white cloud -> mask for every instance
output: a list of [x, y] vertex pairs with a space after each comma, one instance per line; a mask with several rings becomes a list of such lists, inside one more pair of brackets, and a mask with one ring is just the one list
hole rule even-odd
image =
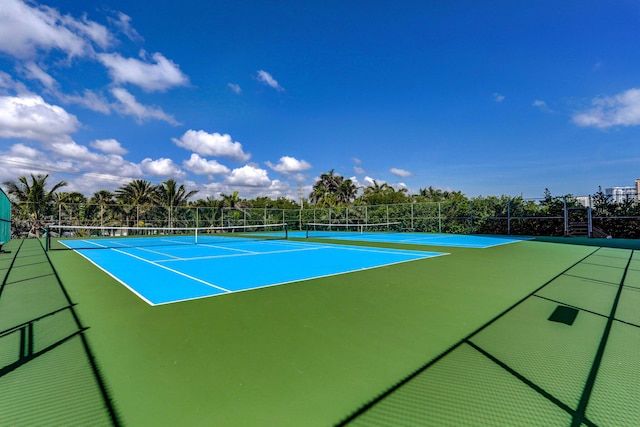
[[198, 131], [192, 130], [187, 130], [180, 139], [174, 138], [172, 140], [176, 145], [202, 155], [209, 156], [216, 156], [227, 157], [237, 161], [246, 161], [250, 158], [250, 154], [244, 152], [241, 143], [232, 141], [231, 135], [227, 134], [222, 135], [218, 133], [211, 134], [202, 130]]
[[137, 42], [144, 41], [141, 35], [132, 27], [131, 22], [131, 17], [121, 12], [117, 12], [117, 19], [109, 18], [107, 19], [132, 41]]
[[[152, 56], [153, 63], [133, 58], [126, 58], [116, 53], [105, 53], [96, 55], [98, 59], [109, 71], [109, 73], [115, 83], [119, 84], [124, 83], [130, 83], [138, 86], [147, 91], [164, 91], [172, 87], [185, 85], [189, 82], [187, 77], [176, 64], [169, 60], [159, 53], [154, 53]], [[145, 52], [141, 52], [142, 59], [148, 59]]]
[[30, 174], [48, 174], [52, 167], [58, 166], [44, 153], [40, 151], [22, 144], [16, 144], [9, 148], [9, 152], [0, 152], [0, 182], [7, 180], [15, 180], [18, 176], [22, 176]]
[[[198, 186], [198, 197], [204, 198], [209, 197], [220, 199], [220, 193], [230, 194], [234, 191], [238, 191], [239, 197], [251, 199], [259, 196], [264, 197], [268, 197], [274, 199], [284, 197], [292, 200], [299, 201], [299, 186], [292, 187], [288, 182], [276, 180], [272, 180], [269, 185], [256, 187], [250, 186], [240, 186], [235, 184], [231, 185], [226, 182], [211, 182]], [[303, 186], [303, 194], [305, 198], [311, 191], [311, 186]]]
[[54, 78], [43, 70], [42, 68], [33, 62], [29, 62], [24, 65], [24, 71], [27, 77], [31, 79], [39, 81], [45, 88], [49, 89], [53, 89], [57, 84]]
[[62, 102], [72, 104], [77, 104], [91, 110], [105, 114], [110, 114], [112, 107], [103, 96], [88, 89], [85, 89], [81, 95], [70, 95], [61, 93], [55, 90], [55, 94]]
[[88, 172], [95, 172], [113, 174], [126, 177], [139, 177], [143, 174], [139, 165], [125, 160], [122, 156], [115, 154], [103, 154], [92, 152], [85, 146], [80, 145], [73, 141], [62, 141], [43, 146], [44, 152], [35, 149], [24, 144], [14, 144], [7, 155], [22, 159], [28, 163], [32, 161], [39, 164], [49, 164], [52, 171], [77, 172], [81, 171]]
[[592, 102], [593, 108], [581, 113], [577, 113], [572, 118], [573, 122], [580, 126], [589, 127], [606, 128], [616, 126], [635, 126], [640, 125], [640, 89], [630, 89], [612, 97], [603, 97], [595, 98]]
[[101, 159], [101, 155], [91, 152], [86, 146], [80, 145], [73, 141], [67, 141], [63, 142], [58, 142], [51, 144], [51, 147], [56, 154], [56, 157], [59, 157], [71, 160], [85, 162], [98, 163]]
[[142, 170], [150, 175], [155, 176], [169, 177], [178, 178], [182, 178], [187, 175], [170, 159], [165, 158], [161, 158], [157, 160], [153, 160], [149, 158], [145, 158], [141, 163], [140, 166]]
[[391, 168], [390, 171], [393, 174], [402, 177], [408, 177], [412, 175], [413, 174], [409, 171], [403, 169], [395, 168]]
[[354, 165], [353, 169], [356, 174], [360, 174], [361, 175], [365, 173], [365, 169], [360, 166], [362, 163], [361, 159], [357, 158], [353, 157], [355, 158], [352, 158]]
[[[94, 111], [100, 112], [104, 114], [110, 114], [111, 107], [104, 97], [86, 88], [81, 95], [72, 94], [74, 95], [65, 94], [60, 91], [58, 82], [38, 65], [31, 61], [23, 66], [21, 70], [26, 77], [30, 79], [39, 81], [44, 86], [48, 93], [56, 97], [62, 102], [66, 104], [77, 104]], [[2, 80], [10, 84], [12, 77], [6, 74], [7, 77], [0, 76], [0, 87], [4, 86]], [[13, 89], [20, 92], [20, 87], [13, 83]], [[22, 85], [23, 93], [26, 89]]]
[[41, 96], [33, 95], [20, 97], [0, 96], [0, 138], [19, 138], [37, 140], [44, 142], [63, 141], [70, 140], [69, 134], [75, 132], [80, 125], [76, 116], [68, 113], [61, 107], [46, 103]]
[[280, 158], [279, 163], [275, 165], [268, 161], [266, 163], [270, 168], [280, 173], [286, 174], [293, 173], [301, 172], [309, 169], [312, 167], [311, 164], [304, 160], [298, 160], [292, 157], [288, 156], [284, 156]]
[[144, 175], [140, 165], [126, 160], [122, 156], [114, 154], [101, 155], [100, 164], [85, 165], [86, 169], [98, 173], [102, 173], [124, 177], [140, 177]]
[[504, 95], [498, 93], [494, 93], [493, 95], [494, 101], [500, 103], [504, 101], [505, 97]]
[[103, 140], [96, 140], [90, 143], [90, 146], [99, 150], [105, 153], [112, 154], [123, 155], [127, 153], [127, 150], [123, 148], [117, 140], [113, 139], [105, 139]]
[[545, 101], [539, 100], [534, 100], [532, 104], [533, 107], [535, 107], [544, 112], [548, 112], [551, 113], [554, 111], [550, 109]]
[[18, 176], [34, 173], [43, 173], [50, 174], [52, 181], [63, 179], [70, 183], [69, 187], [65, 187], [65, 191], [81, 191], [87, 194], [98, 190], [115, 188], [120, 183], [133, 177], [142, 177], [143, 173], [139, 165], [127, 161], [118, 155], [93, 153], [88, 148], [71, 141], [57, 142], [50, 145], [43, 145], [43, 150], [39, 150], [24, 144], [15, 144], [5, 153], [0, 153], [0, 180], [14, 179]]
[[190, 159], [183, 162], [184, 168], [193, 173], [200, 175], [207, 175], [226, 174], [230, 172], [229, 168], [219, 163], [215, 160], [208, 160], [199, 156], [197, 153], [193, 153], [190, 158]]
[[382, 180], [371, 178], [373, 177], [365, 176], [363, 180], [365, 186], [373, 186], [376, 182], [379, 186], [387, 182]]
[[281, 87], [277, 81], [273, 78], [271, 74], [263, 70], [260, 70], [256, 73], [258, 73], [258, 80], [267, 85], [279, 91], [284, 91], [284, 88]]
[[393, 186], [396, 190], [396, 191], [404, 189], [407, 189], [408, 191], [408, 188], [406, 184], [402, 182], [400, 182], [393, 185]]
[[101, 190], [114, 191], [119, 187], [130, 182], [133, 176], [139, 177], [141, 175], [129, 175], [128, 177], [124, 177], [113, 174], [96, 172], [88, 172], [70, 180], [66, 179], [70, 186], [65, 187], [65, 191], [78, 191], [86, 195], [91, 195], [97, 191]]
[[271, 181], [268, 176], [267, 171], [251, 165], [246, 165], [242, 167], [232, 170], [231, 174], [226, 178], [225, 183], [231, 185], [255, 187], [267, 187], [271, 185]]
[[5, 95], [12, 93], [16, 93], [20, 95], [31, 95], [31, 93], [26, 87], [23, 83], [15, 81], [12, 76], [5, 72], [0, 71], [0, 90], [0, 94]]
[[19, 143], [14, 145], [10, 148], [9, 155], [16, 156], [28, 159], [36, 159], [40, 156], [40, 152], [38, 150], [23, 144]]
[[113, 41], [113, 37], [106, 27], [93, 21], [89, 20], [84, 16], [80, 19], [76, 19], [68, 15], [64, 15], [60, 21], [69, 28], [76, 31], [74, 32], [86, 39], [90, 40], [99, 46], [100, 48], [105, 49], [111, 45]]
[[124, 89], [122, 88], [112, 88], [111, 91], [112, 95], [120, 102], [114, 107], [122, 114], [134, 116], [139, 123], [149, 119], [154, 119], [164, 121], [175, 126], [180, 125], [173, 116], [166, 113], [158, 107], [146, 106], [137, 102], [134, 96]]
[[78, 20], [68, 15], [63, 15], [54, 8], [25, 2], [20, 0], [2, 0], [2, 12], [0, 12], [0, 50], [19, 59], [34, 58], [39, 50], [47, 51], [55, 49], [61, 51], [70, 57], [90, 55], [93, 51], [91, 41], [104, 48], [110, 44], [111, 38], [106, 28], [85, 18]]
[[239, 94], [243, 91], [242, 90], [241, 87], [237, 84], [233, 83], [228, 83], [227, 85], [234, 93]]

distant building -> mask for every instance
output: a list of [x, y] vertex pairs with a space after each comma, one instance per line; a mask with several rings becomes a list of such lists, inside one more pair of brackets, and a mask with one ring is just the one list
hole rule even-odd
[[617, 203], [621, 203], [628, 200], [639, 201], [640, 187], [640, 179], [636, 179], [634, 186], [617, 187], [605, 188], [605, 194], [611, 197], [613, 202]]
[[577, 196], [576, 199], [576, 201], [585, 207], [591, 207], [591, 197], [589, 196]]

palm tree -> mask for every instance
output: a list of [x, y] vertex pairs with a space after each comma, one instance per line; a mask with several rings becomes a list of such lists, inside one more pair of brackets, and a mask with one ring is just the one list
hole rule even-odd
[[464, 196], [460, 191], [451, 192], [446, 190], [436, 189], [431, 186], [427, 187], [429, 188], [419, 190], [419, 196], [423, 197], [428, 201], [435, 202], [439, 202], [453, 199], [457, 199]]
[[357, 191], [357, 187], [352, 181], [334, 173], [334, 169], [331, 169], [329, 172], [321, 175], [319, 180], [315, 183], [309, 196], [310, 202], [319, 205], [330, 207], [341, 203], [345, 204], [350, 202], [356, 197]]
[[405, 188], [396, 189], [386, 183], [379, 184], [375, 179], [372, 186], [365, 187], [362, 197], [362, 200], [369, 205], [375, 205], [392, 204], [405, 203], [407, 198], [406, 193], [409, 191]]
[[158, 203], [169, 207], [169, 227], [173, 227], [173, 207], [183, 206], [187, 204], [189, 198], [198, 193], [198, 190], [187, 191], [183, 184], [178, 186], [177, 182], [173, 179], [165, 181], [156, 187], [152, 197], [152, 199]]
[[124, 201], [133, 205], [142, 205], [151, 202], [154, 191], [154, 186], [149, 181], [138, 179], [136, 179], [122, 186], [115, 191], [115, 195], [117, 199]]
[[103, 226], [104, 225], [105, 215], [106, 214], [108, 220], [113, 214], [113, 206], [115, 202], [115, 195], [109, 191], [105, 190], [99, 190], [93, 194], [89, 201], [92, 206], [99, 208], [99, 213], [100, 225]]
[[3, 183], [9, 195], [13, 197], [20, 207], [22, 211], [32, 222], [30, 232], [34, 232], [39, 237], [41, 222], [47, 213], [50, 204], [54, 199], [56, 190], [67, 185], [65, 181], [57, 182], [48, 192], [46, 188], [47, 184], [48, 174], [42, 175], [43, 174], [35, 175], [31, 174], [31, 180], [24, 176], [20, 176], [17, 181], [7, 181]]
[[[234, 191], [230, 194], [219, 193], [222, 198], [220, 205], [220, 211], [223, 216], [224, 212], [224, 209], [227, 208], [232, 210], [228, 217], [228, 221], [227, 226], [231, 226], [231, 218], [235, 222], [240, 220], [240, 211], [245, 217], [246, 212], [243, 208], [247, 207], [247, 203], [240, 198], [238, 191]], [[238, 209], [239, 211], [233, 210]]]
[[151, 203], [155, 188], [149, 181], [138, 179], [130, 182], [122, 186], [115, 191], [116, 198], [121, 211], [125, 217], [125, 221], [128, 226], [129, 216], [135, 206], [136, 211], [136, 224], [139, 224], [140, 208]]
[[374, 195], [380, 195], [388, 193], [389, 189], [393, 189], [385, 182], [379, 184], [377, 180], [373, 180], [373, 185], [365, 187], [363, 194], [363, 197]]
[[340, 203], [347, 204], [351, 202], [356, 198], [357, 194], [358, 188], [351, 179], [342, 179], [339, 185], [337, 195], [338, 193], [338, 200]]
[[86, 205], [87, 199], [81, 192], [59, 192], [54, 194], [53, 201], [56, 205], [58, 209], [58, 220], [61, 224], [63, 220], [63, 213], [65, 220], [76, 220], [82, 222], [86, 219]]
[[206, 199], [199, 199], [190, 204], [191, 207], [196, 208], [196, 212], [200, 211], [200, 215], [197, 215], [198, 220], [195, 227], [200, 227], [200, 224], [208, 224], [209, 227], [214, 227], [216, 218], [220, 215], [221, 210], [223, 201], [214, 199], [210, 196], [207, 196]]

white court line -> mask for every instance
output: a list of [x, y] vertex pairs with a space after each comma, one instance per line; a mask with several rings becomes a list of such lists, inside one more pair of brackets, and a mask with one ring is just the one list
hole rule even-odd
[[397, 254], [401, 254], [407, 256], [416, 256], [420, 258], [432, 257], [433, 252], [411, 251], [406, 251], [399, 249], [370, 248], [358, 246], [334, 245], [314, 245], [309, 248], [309, 243], [302, 244], [305, 248], [280, 250], [274, 251], [249, 253], [216, 255], [196, 257], [186, 258], [180, 258], [154, 261], [165, 263], [180, 261], [202, 260], [207, 259], [217, 259], [237, 257], [242, 256], [265, 255], [284, 253], [302, 252], [309, 251], [327, 249], [345, 250], [350, 251], [375, 253], [396, 255]]
[[213, 284], [181, 272], [167, 267], [157, 263], [135, 255], [126, 252], [118, 249], [112, 249], [113, 251], [124, 254], [126, 255], [164, 269], [174, 273], [206, 285], [226, 292], [228, 293], [232, 291]]
[[[127, 244], [123, 242], [119, 242], [116, 240], [107, 239], [89, 240], [83, 239], [81, 240], [76, 240], [77, 241], [96, 246], [103, 248], [111, 248], [115, 247], [130, 248], [142, 248], [143, 246], [132, 244]], [[192, 245], [195, 243], [189, 242], [180, 241], [169, 239], [154, 239], [157, 241], [166, 242], [178, 246]], [[144, 237], [136, 238], [128, 237], [128, 239], [150, 239]], [[110, 245], [104, 245], [99, 242], [108, 242]], [[65, 246], [70, 247], [67, 245], [61, 241]], [[84, 249], [82, 248], [74, 248], [77, 249]], [[74, 240], [68, 240], [73, 242]], [[113, 245], [115, 246], [108, 246]]]
[[232, 251], [243, 252], [253, 254], [257, 254], [261, 252], [258, 252], [240, 249], [226, 246], [222, 246], [210, 244], [198, 244], [198, 246], [209, 247], [219, 249], [223, 249]]
[[453, 236], [417, 236], [412, 238], [406, 239], [400, 239], [399, 243], [427, 241], [428, 242], [436, 240], [444, 240], [448, 239]]
[[143, 251], [156, 254], [159, 255], [161, 255], [173, 258], [178, 258], [180, 257], [176, 256], [166, 253], [153, 250], [142, 247], [125, 247], [128, 249], [134, 249]]
[[119, 278], [92, 259], [86, 256], [84, 253], [77, 251], [78, 255], [79, 254], [99, 269], [125, 287], [130, 291], [148, 304], [152, 306], [156, 305], [142, 294], [125, 282]]
[[[424, 254], [420, 257], [432, 257], [435, 252], [413, 251], [405, 251], [401, 249], [392, 249], [374, 248], [370, 248], [358, 246], [336, 246], [336, 248], [346, 250], [365, 252], [394, 254], [398, 254], [414, 256], [420, 256], [420, 254]], [[331, 248], [335, 248], [332, 245]], [[437, 253], [442, 253], [441, 251]]]
[[[108, 248], [107, 246], [103, 245], [100, 244], [90, 240], [80, 240], [80, 242], [82, 242], [96, 246], [103, 248]], [[65, 246], [69, 247], [66, 243], [62, 242]]]
[[323, 246], [319, 247], [315, 247], [300, 249], [293, 249], [273, 251], [263, 252], [255, 252], [236, 254], [232, 254], [216, 255], [176, 259], [158, 260], [154, 262], [164, 262], [185, 261], [198, 260], [209, 259], [228, 258], [246, 256], [254, 256], [274, 254], [280, 253], [297, 252], [301, 252], [322, 249], [329, 248], [333, 248], [329, 246]]
[[[411, 262], [418, 260], [450, 255], [449, 253], [437, 253], [434, 255], [433, 254], [421, 258], [411, 259], [383, 264], [356, 269], [343, 271], [300, 279], [295, 279], [269, 284], [240, 289], [230, 292], [233, 293], [249, 292], [255, 290], [283, 285], [291, 283], [302, 282], [353, 273], [399, 264]], [[164, 302], [150, 305], [156, 306], [171, 304], [180, 302], [215, 297], [223, 294], [213, 295], [198, 296], [191, 298], [187, 298], [179, 300]], [[334, 248], [334, 245], [329, 245], [322, 248]]]

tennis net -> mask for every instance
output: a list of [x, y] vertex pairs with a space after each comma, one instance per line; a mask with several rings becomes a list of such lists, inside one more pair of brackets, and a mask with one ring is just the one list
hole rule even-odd
[[81, 249], [100, 249], [137, 247], [221, 244], [246, 241], [273, 240], [288, 239], [287, 224], [263, 224], [244, 226], [186, 228], [150, 227], [118, 227], [96, 226], [71, 226], [51, 225], [46, 228], [46, 250]]
[[310, 223], [306, 224], [306, 237], [311, 238], [315, 237], [320, 238], [343, 237], [347, 237], [354, 234], [372, 234], [397, 233], [402, 231], [402, 222], [389, 222], [387, 223], [375, 223], [371, 224], [357, 223], [350, 224], [340, 223]]

